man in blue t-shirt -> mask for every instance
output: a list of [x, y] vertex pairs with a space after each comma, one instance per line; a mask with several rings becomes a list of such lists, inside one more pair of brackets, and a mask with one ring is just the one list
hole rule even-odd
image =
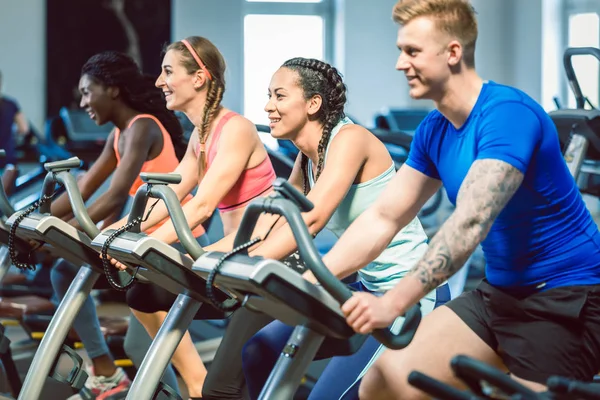
[[15, 138], [13, 134], [13, 124], [16, 124], [17, 132], [24, 135], [29, 131], [29, 126], [24, 114], [20, 109], [17, 101], [1, 94], [2, 82], [2, 75], [0, 71], [0, 149], [4, 149], [6, 152], [6, 156], [4, 159], [0, 159], [0, 168], [4, 168], [8, 164], [15, 164], [17, 160], [16, 159], [15, 149], [16, 147]]
[[555, 127], [551, 119], [535, 101], [517, 89], [482, 80], [475, 71], [474, 60], [477, 26], [474, 11], [467, 0], [399, 0], [392, 15], [399, 26], [397, 44], [401, 52], [396, 68], [405, 73], [413, 99], [432, 99], [437, 107], [417, 128], [408, 160], [375, 205], [355, 221], [324, 259], [326, 265], [340, 278], [367, 264], [383, 250], [397, 231], [414, 218], [427, 199], [443, 185], [456, 209], [432, 239], [426, 254], [396, 287], [380, 298], [364, 293], [356, 294], [341, 307], [350, 326], [361, 333], [388, 326], [425, 295], [459, 270], [478, 245], [482, 245], [486, 260], [486, 278], [477, 289], [462, 295], [425, 317], [410, 347], [400, 351], [386, 350], [365, 377], [360, 387], [361, 399], [419, 399], [428, 397], [408, 384], [407, 376], [413, 369], [460, 388], [461, 383], [451, 371], [449, 362], [455, 355], [464, 354], [509, 371], [514, 378], [536, 391], [542, 391], [549, 376], [556, 374], [588, 381], [600, 368], [600, 235], [563, 160]]

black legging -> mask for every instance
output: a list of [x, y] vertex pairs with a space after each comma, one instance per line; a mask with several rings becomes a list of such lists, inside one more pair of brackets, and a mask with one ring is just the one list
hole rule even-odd
[[[242, 364], [242, 350], [247, 341], [265, 326], [275, 320], [271, 317], [261, 313], [254, 312], [244, 307], [234, 312], [219, 347], [211, 364], [203, 388], [203, 400], [245, 400], [245, 379]], [[150, 283], [136, 283], [127, 292], [127, 303], [132, 309], [146, 313], [152, 313], [158, 311], [168, 311], [174, 303], [177, 296], [163, 288]], [[217, 319], [221, 318], [219, 311], [207, 305], [201, 307], [197, 313], [194, 319]], [[284, 260], [285, 264], [300, 273], [304, 272], [306, 268], [298, 254], [294, 253]], [[180, 248], [179, 242], [172, 247]], [[201, 245], [205, 244], [198, 239]]]
[[[242, 365], [242, 350], [247, 341], [261, 329], [273, 321], [271, 317], [264, 314], [254, 312], [246, 308], [240, 308], [234, 312], [223, 337], [222, 341], [210, 366], [203, 388], [203, 400], [239, 400], [244, 399], [245, 380]], [[135, 310], [147, 313], [152, 313], [158, 311], [169, 311], [177, 296], [158, 286], [151, 284], [136, 283], [127, 293], [127, 301], [129, 306]], [[213, 307], [202, 306], [196, 315], [195, 319], [214, 319], [214, 315], [217, 311]]]
[[[129, 307], [135, 310], [145, 313], [153, 313], [159, 311], [169, 311], [173, 305], [178, 296], [152, 283], [141, 283], [137, 282], [126, 292], [126, 300]], [[194, 319], [204, 320], [209, 319], [223, 319], [223, 313], [211, 306], [206, 305], [201, 307], [195, 315]]]
[[[203, 388], [203, 400], [240, 400], [249, 398], [245, 390], [246, 386], [242, 363], [242, 351], [245, 345], [257, 332], [275, 320], [268, 315], [252, 311], [244, 307], [239, 309], [234, 313], [208, 372]], [[283, 261], [286, 265], [300, 273], [305, 272], [306, 268], [296, 251]]]
[[261, 329], [273, 321], [271, 317], [264, 314], [254, 312], [244, 307], [239, 309], [234, 313], [213, 361], [208, 370], [208, 374], [205, 381], [202, 394], [204, 400], [240, 400], [245, 398], [245, 379], [242, 366], [242, 350], [247, 341], [251, 338]]

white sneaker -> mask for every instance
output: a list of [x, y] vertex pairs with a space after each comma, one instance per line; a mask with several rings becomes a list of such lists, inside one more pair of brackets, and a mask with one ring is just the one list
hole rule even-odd
[[113, 375], [109, 377], [94, 375], [93, 367], [89, 366], [86, 366], [86, 371], [88, 374], [88, 378], [84, 386], [78, 394], [72, 396], [67, 400], [85, 400], [89, 399], [102, 400], [106, 399], [110, 396], [129, 388], [131, 382], [123, 369], [118, 367]]

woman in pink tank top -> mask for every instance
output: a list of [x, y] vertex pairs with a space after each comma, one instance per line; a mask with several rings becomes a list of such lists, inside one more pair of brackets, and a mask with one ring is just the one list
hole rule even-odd
[[[182, 128], [175, 114], [166, 108], [164, 97], [154, 84], [154, 79], [143, 75], [135, 62], [127, 55], [115, 52], [106, 52], [92, 56], [82, 68], [79, 86], [81, 97], [80, 105], [98, 125], [112, 123], [115, 127], [108, 137], [101, 154], [91, 167], [77, 182], [84, 201], [89, 200], [112, 175], [109, 187], [86, 209], [94, 223], [102, 221], [105, 226], [118, 219], [130, 197], [140, 184], [139, 175], [141, 171], [156, 172], [170, 172], [178, 163], [185, 151]], [[94, 374], [85, 384], [88, 391], [98, 396], [108, 391], [126, 388], [130, 380], [121, 368], [116, 368], [100, 328], [93, 301], [89, 297], [73, 324], [92, 362]], [[80, 267], [60, 259], [51, 271], [53, 288], [60, 301]], [[52, 214], [67, 221], [77, 227], [67, 194], [52, 202], [51, 208]]]
[[[266, 150], [259, 137], [255, 125], [245, 118], [223, 107], [221, 102], [225, 88], [225, 62], [219, 50], [207, 39], [195, 36], [174, 43], [167, 47], [162, 66], [162, 71], [156, 82], [156, 86], [162, 89], [169, 109], [183, 111], [195, 126], [184, 158], [174, 171], [182, 176], [181, 184], [171, 186], [180, 199], [197, 189], [195, 197], [182, 207], [190, 228], [194, 228], [206, 220], [218, 209], [225, 235], [235, 231], [239, 225], [246, 206], [253, 198], [270, 194], [275, 174]], [[156, 334], [176, 296], [157, 286], [148, 284], [134, 286], [127, 292], [127, 300], [134, 313], [151, 335]], [[190, 398], [201, 398], [205, 378], [207, 373], [190, 337], [186, 334], [171, 360], [187, 385]], [[177, 237], [172, 222], [167, 222], [150, 235], [168, 243], [176, 242]], [[168, 215], [166, 207], [159, 202], [141, 228], [145, 230]], [[119, 268], [124, 268], [116, 259], [112, 262]]]

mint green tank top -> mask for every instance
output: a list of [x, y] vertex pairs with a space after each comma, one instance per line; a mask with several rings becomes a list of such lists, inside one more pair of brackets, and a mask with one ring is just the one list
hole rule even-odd
[[[358, 271], [359, 277], [366, 288], [372, 291], [381, 292], [389, 290], [422, 258], [428, 247], [427, 243], [428, 239], [419, 220], [415, 218], [408, 225], [398, 232], [383, 252], [372, 262]], [[339, 238], [345, 231], [365, 210], [371, 206], [383, 191], [385, 187], [395, 175], [395, 167], [393, 163], [388, 169], [380, 175], [368, 181], [352, 185], [325, 227]], [[344, 118], [334, 127], [326, 150], [324, 163], [326, 163], [330, 144], [343, 126], [354, 123], [348, 118]], [[310, 188], [314, 186], [313, 164], [309, 159], [308, 166]], [[366, 236], [363, 240], [370, 240]]]

